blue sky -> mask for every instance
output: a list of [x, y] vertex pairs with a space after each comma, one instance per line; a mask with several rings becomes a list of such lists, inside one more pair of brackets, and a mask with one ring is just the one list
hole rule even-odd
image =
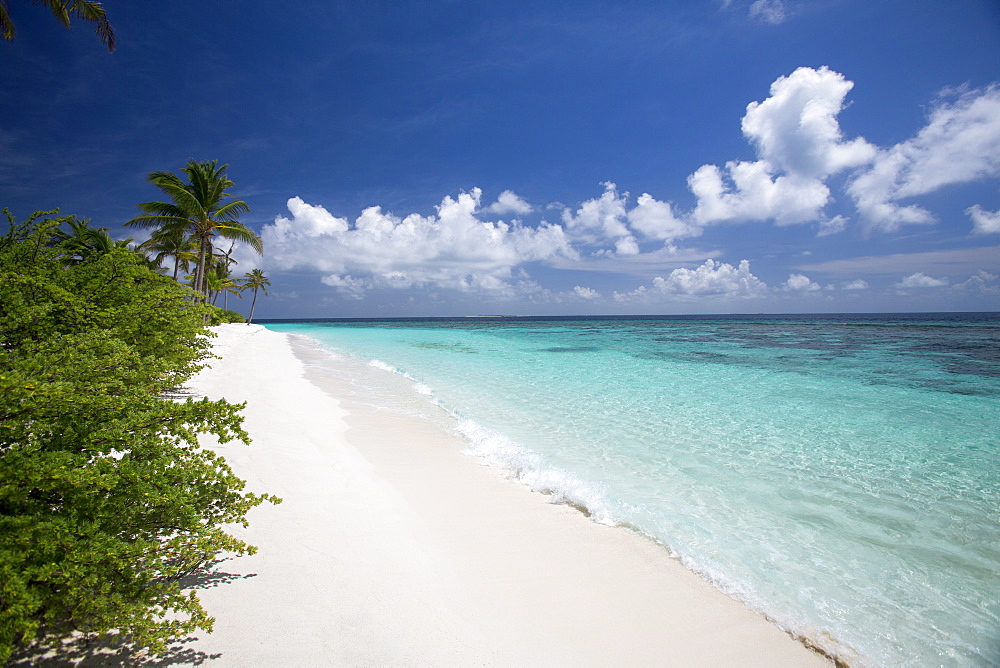
[[684, 2], [287, 2], [103, 2], [120, 42], [109, 55], [84, 22], [67, 31], [28, 0], [10, 0], [18, 38], [0, 45], [0, 203], [22, 219], [37, 209], [60, 208], [124, 237], [138, 202], [160, 199], [145, 174], [182, 167], [190, 159], [228, 162], [235, 193], [252, 207], [244, 221], [264, 237], [263, 258], [238, 248], [239, 273], [259, 265], [272, 279], [272, 294], [258, 302], [256, 317], [376, 317], [481, 314], [607, 314], [1000, 310], [1000, 4], [993, 0], [922, 1], [790, 0], [707, 0]]

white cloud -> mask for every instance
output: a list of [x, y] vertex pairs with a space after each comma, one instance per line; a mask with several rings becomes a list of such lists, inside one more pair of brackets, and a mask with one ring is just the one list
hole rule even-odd
[[914, 204], [902, 205], [899, 200], [929, 193], [951, 184], [970, 182], [1000, 175], [1000, 88], [993, 86], [965, 93], [952, 103], [940, 103], [932, 110], [926, 126], [913, 138], [887, 149], [879, 151], [870, 169], [854, 179], [848, 189], [869, 229], [891, 232], [906, 224], [928, 224], [936, 220], [930, 212]]
[[600, 298], [600, 293], [588, 287], [576, 286], [572, 289], [575, 296], [585, 300], [594, 300]]
[[765, 296], [768, 290], [766, 284], [751, 273], [748, 261], [742, 260], [736, 268], [731, 264], [719, 262], [710, 259], [694, 269], [679, 268], [672, 271], [666, 277], [656, 276], [649, 287], [643, 285], [630, 292], [623, 293], [617, 292], [613, 293], [613, 299], [619, 303], [640, 302], [648, 302], [663, 298], [689, 301], [700, 299], [748, 298]]
[[716, 165], [704, 165], [688, 178], [689, 187], [698, 200], [692, 219], [699, 224], [772, 219], [780, 225], [806, 222], [823, 218], [822, 209], [830, 199], [830, 192], [824, 181], [832, 174], [870, 162], [876, 150], [862, 138], [844, 141], [837, 118], [853, 85], [844, 76], [825, 67], [817, 69], [802, 67], [786, 77], [780, 77], [772, 84], [769, 97], [762, 102], [750, 102], [742, 122], [743, 133], [756, 149], [759, 160], [755, 162], [731, 161], [726, 164], [725, 173]]
[[869, 162], [874, 156], [876, 149], [861, 138], [844, 141], [837, 119], [838, 114], [843, 110], [846, 97], [854, 85], [841, 74], [824, 67], [817, 69], [800, 67], [787, 77], [780, 77], [771, 85], [769, 98], [761, 102], [751, 102], [742, 121], [743, 134], [757, 147], [758, 156], [781, 170], [802, 177], [820, 178]]
[[869, 285], [865, 280], [861, 279], [856, 279], [858, 280], [849, 281], [843, 284], [841, 289], [850, 291], [857, 290], [861, 290], [868, 289]]
[[838, 215], [830, 219], [820, 220], [820, 228], [817, 234], [818, 237], [821, 237], [839, 233], [846, 229], [846, 225], [848, 221], [844, 216]]
[[369, 281], [356, 279], [348, 275], [331, 274], [321, 278], [321, 282], [329, 286], [337, 288], [341, 293], [354, 299], [362, 299], [365, 292], [373, 286]]
[[943, 287], [948, 285], [947, 281], [928, 276], [921, 272], [917, 272], [904, 278], [894, 285], [897, 288], [903, 289], [916, 288], [924, 288]]
[[966, 209], [966, 214], [970, 216], [974, 224], [973, 233], [978, 235], [993, 234], [1000, 233], [1000, 211], [993, 212], [983, 209], [980, 205], [975, 205]]
[[510, 190], [504, 190], [500, 195], [495, 203], [483, 210], [489, 213], [503, 214], [512, 213], [518, 215], [526, 215], [534, 210], [532, 206], [523, 199]]
[[1000, 294], [1000, 285], [997, 286], [998, 276], [985, 271], [979, 271], [967, 280], [953, 286], [957, 290], [976, 290], [983, 293], [992, 294]]
[[737, 267], [709, 259], [702, 265], [695, 269], [679, 268], [672, 271], [666, 278], [656, 277], [653, 281], [653, 288], [658, 292], [672, 294], [693, 295], [757, 296], [766, 291], [766, 285], [750, 272], [749, 262], [743, 259]]
[[658, 201], [649, 194], [645, 193], [638, 198], [637, 206], [627, 213], [627, 218], [630, 227], [648, 239], [668, 241], [686, 237], [697, 236], [701, 234], [701, 228], [692, 225], [676, 216], [670, 203]]
[[527, 262], [548, 260], [558, 256], [577, 257], [561, 227], [543, 223], [536, 227], [480, 220], [477, 216], [481, 195], [479, 188], [454, 198], [446, 196], [437, 208], [437, 216], [410, 215], [402, 218], [384, 212], [377, 206], [366, 208], [352, 224], [296, 197], [287, 200], [290, 217], [280, 216], [261, 230], [269, 263], [280, 270], [309, 269], [328, 274], [323, 282], [351, 295], [372, 287], [405, 288], [420, 285], [430, 285], [466, 291], [509, 292], [513, 267]]
[[806, 276], [801, 274], [793, 273], [783, 285], [784, 289], [791, 292], [812, 292], [821, 290], [821, 286], [814, 282]]
[[785, 21], [786, 17], [786, 11], [784, 6], [782, 0], [757, 0], [750, 6], [749, 13], [750, 17], [759, 21], [772, 24], [779, 24]]
[[715, 165], [704, 165], [688, 178], [688, 186], [698, 199], [692, 218], [699, 225], [721, 222], [759, 221], [772, 219], [780, 225], [806, 222], [820, 217], [822, 209], [829, 199], [829, 189], [819, 180], [785, 175], [776, 177], [771, 166], [766, 161], [752, 162], [730, 162], [726, 164], [726, 175], [732, 186], [726, 183], [722, 170]]
[[[618, 195], [616, 184], [609, 182], [604, 183], [605, 191], [601, 197], [583, 202], [575, 214], [568, 208], [563, 209], [562, 218], [567, 234], [574, 240], [589, 246], [597, 246], [609, 241], [617, 243], [632, 236], [626, 224], [626, 207], [627, 195]], [[633, 246], [626, 244], [626, 251], [631, 251]]]

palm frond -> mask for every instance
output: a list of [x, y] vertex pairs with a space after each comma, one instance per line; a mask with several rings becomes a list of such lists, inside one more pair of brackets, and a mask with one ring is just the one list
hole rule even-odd
[[258, 254], [263, 254], [263, 246], [261, 237], [241, 223], [232, 222], [224, 225], [218, 225], [216, 228], [221, 236], [228, 239], [233, 239], [247, 244]]
[[111, 53], [115, 50], [116, 39], [101, 2], [93, 0], [73, 0], [68, 7], [69, 11], [79, 18], [95, 23], [95, 32]]
[[40, 4], [47, 5], [50, 9], [55, 17], [64, 27], [69, 28], [71, 27], [70, 17], [67, 4], [61, 0], [33, 0], [35, 4]]
[[16, 31], [13, 23], [10, 18], [9, 11], [5, 0], [0, 0], [0, 37], [6, 40], [13, 40]]
[[214, 212], [214, 217], [219, 220], [233, 222], [238, 218], [240, 214], [251, 212], [249, 206], [244, 200], [235, 200], [226, 204]]
[[170, 225], [175, 225], [179, 224], [183, 225], [187, 225], [187, 219], [174, 216], [158, 215], [145, 215], [138, 216], [124, 223], [125, 226], [143, 228], [159, 228]]

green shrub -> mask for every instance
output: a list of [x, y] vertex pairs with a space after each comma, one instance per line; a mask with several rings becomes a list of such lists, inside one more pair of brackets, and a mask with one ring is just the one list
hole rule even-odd
[[272, 497], [243, 492], [244, 484], [218, 455], [197, 445], [198, 433], [214, 433], [221, 441], [248, 440], [237, 405], [203, 399], [170, 400], [164, 396], [200, 369], [210, 347], [202, 321], [203, 307], [192, 305], [187, 289], [147, 268], [135, 253], [120, 247], [76, 264], [67, 264], [50, 237], [62, 219], [33, 222], [14, 224], [0, 243], [0, 664], [29, 643], [54, 644], [75, 634], [88, 638], [107, 636], [159, 653], [169, 641], [213, 624], [194, 594], [181, 592], [178, 579], [213, 560], [219, 552], [252, 553], [254, 548], [226, 534], [222, 526], [231, 522], [246, 524], [246, 511]]
[[227, 323], [245, 323], [246, 319], [237, 311], [224, 309], [210, 304], [210, 325], [217, 325]]

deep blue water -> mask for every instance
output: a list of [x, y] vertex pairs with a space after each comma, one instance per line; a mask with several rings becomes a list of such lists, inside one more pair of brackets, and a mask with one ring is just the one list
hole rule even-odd
[[378, 374], [402, 373], [414, 382], [408, 397], [372, 397], [430, 419], [445, 417], [473, 453], [510, 476], [587, 512], [595, 521], [623, 525], [645, 533], [721, 589], [749, 603], [792, 632], [853, 663], [881, 665], [1000, 665], [1000, 317], [995, 314], [869, 314], [570, 318], [491, 318], [267, 322], [270, 329], [307, 335], [342, 357], [330, 368], [353, 374], [353, 382], [383, 393]]

